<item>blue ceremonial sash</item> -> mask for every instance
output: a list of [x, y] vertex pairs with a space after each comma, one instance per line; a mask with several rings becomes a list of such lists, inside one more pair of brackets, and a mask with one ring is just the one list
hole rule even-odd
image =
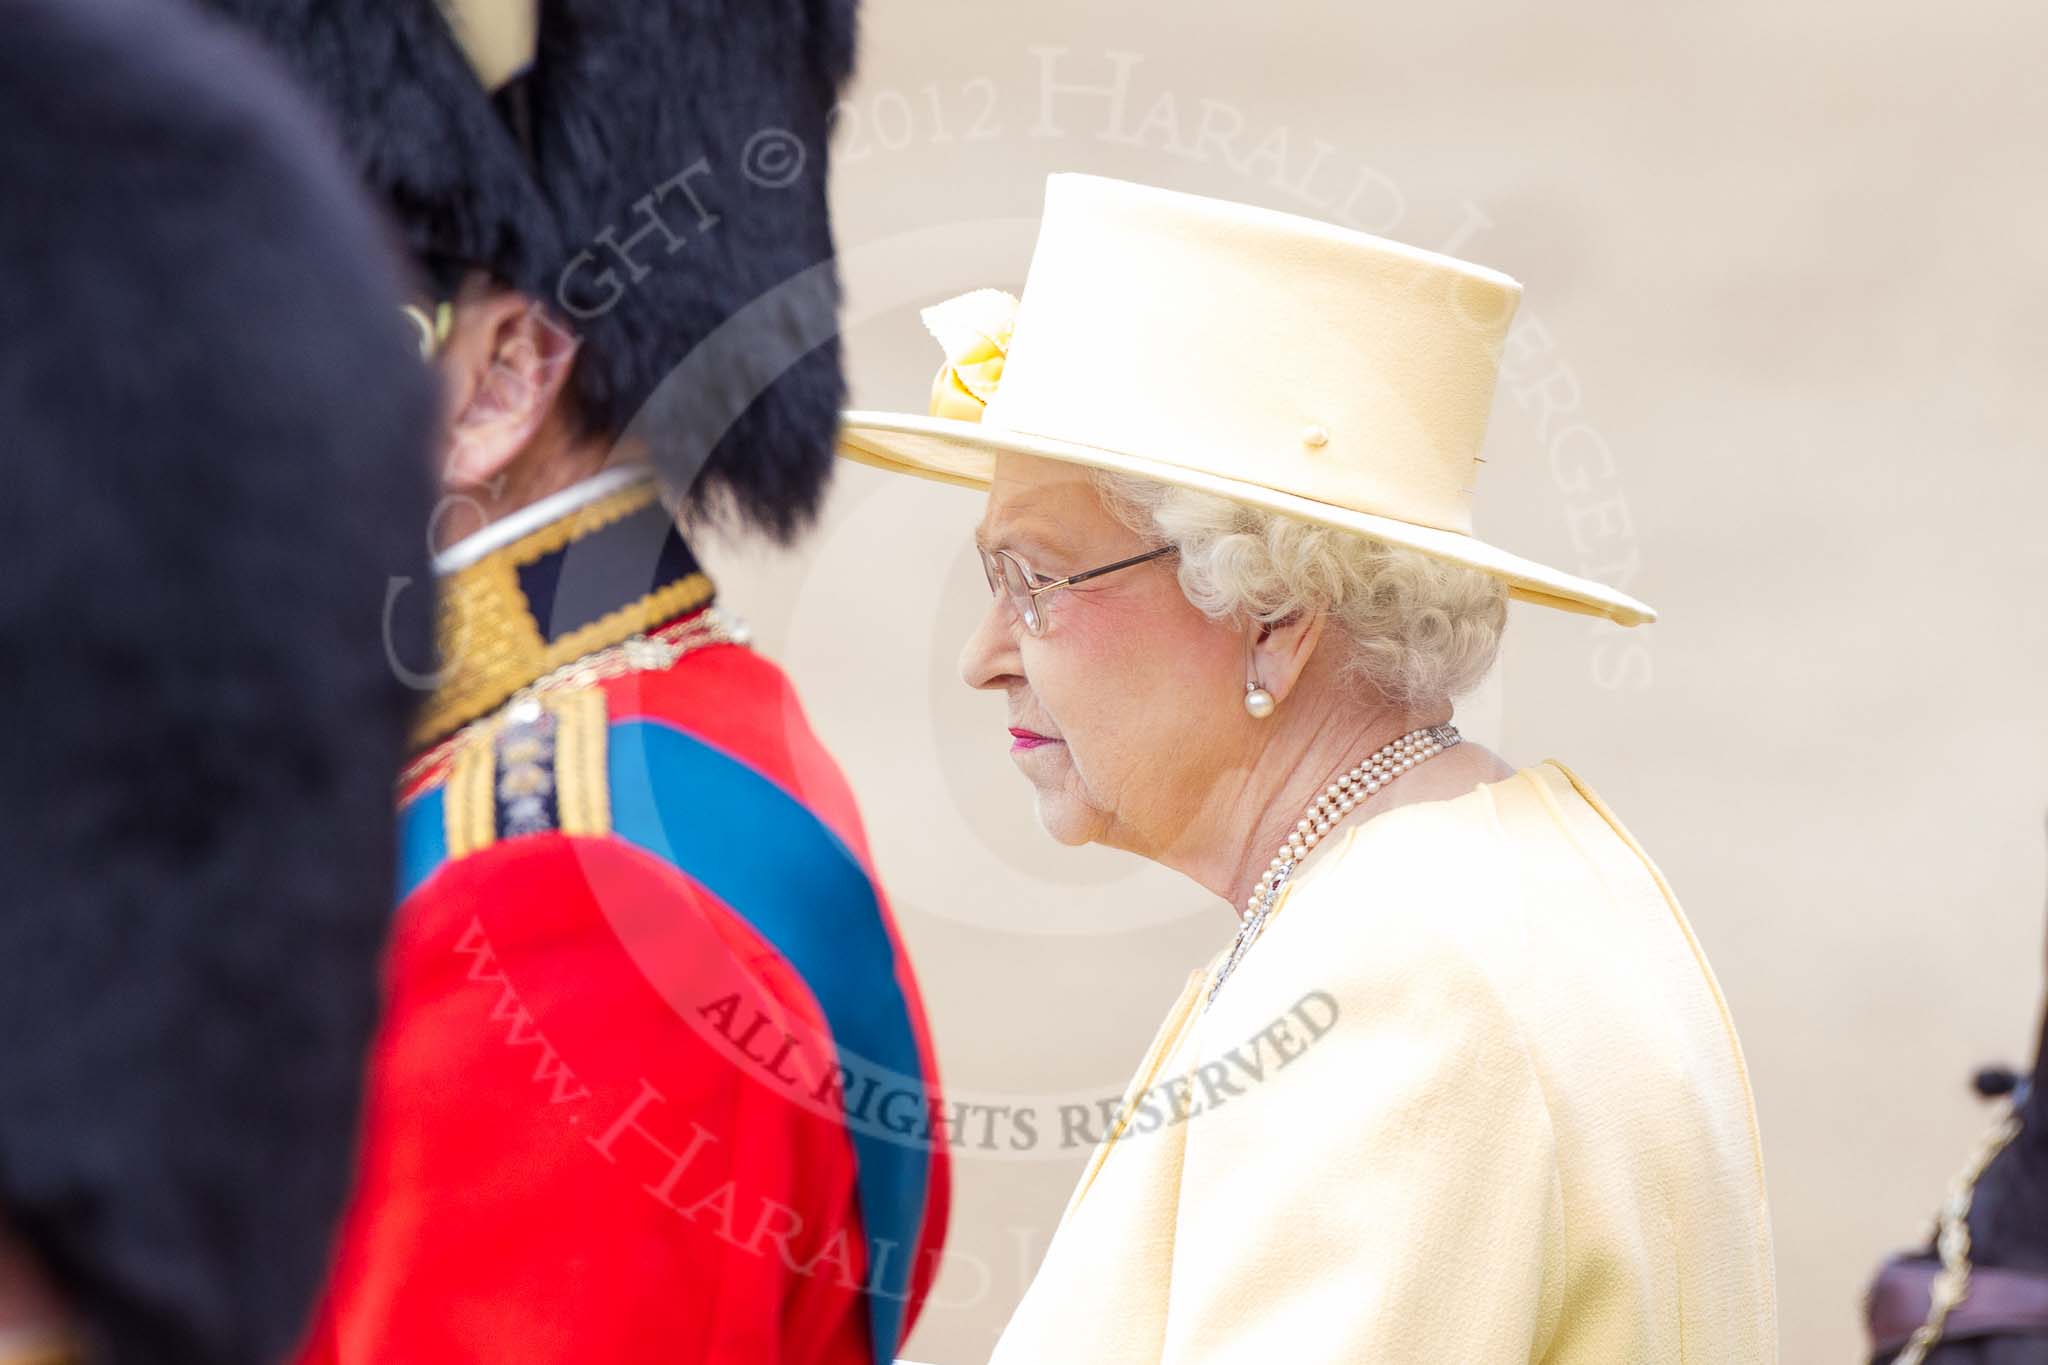
[[[865, 1294], [876, 1361], [890, 1362], [897, 1351], [927, 1194], [930, 1159], [925, 1139], [930, 1093], [910, 1009], [898, 981], [896, 956], [874, 885], [860, 861], [828, 825], [769, 776], [672, 725], [653, 719], [629, 719], [610, 726], [607, 759], [613, 834], [674, 867], [730, 908], [796, 969], [816, 1000], [832, 1035], [852, 1112], [857, 1081], [913, 1095], [916, 1132], [900, 1133], [854, 1111], [843, 1118], [854, 1152], [867, 1267]], [[437, 786], [400, 810], [399, 900], [403, 901], [447, 860], [444, 795]]]
[[400, 807], [398, 818], [398, 865], [396, 881], [396, 903], [400, 905], [447, 860], [444, 789], [436, 785]]

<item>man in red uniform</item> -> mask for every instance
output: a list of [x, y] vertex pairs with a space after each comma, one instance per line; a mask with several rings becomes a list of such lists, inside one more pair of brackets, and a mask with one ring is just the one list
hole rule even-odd
[[[339, 1365], [564, 1362], [887, 1362], [908, 1333], [935, 1269], [948, 1193], [932, 1058], [915, 984], [876, 880], [852, 797], [778, 670], [749, 650], [677, 526], [713, 507], [785, 539], [809, 520], [827, 479], [842, 392], [825, 181], [827, 117], [854, 51], [852, 0], [735, 7], [710, 1], [210, 0], [266, 40], [325, 105], [422, 269], [413, 320], [446, 388], [445, 502], [436, 527], [442, 649], [401, 790], [401, 901], [387, 971], [387, 1019], [373, 1060], [359, 1184], [304, 1360]], [[394, 611], [425, 595], [396, 583]]]

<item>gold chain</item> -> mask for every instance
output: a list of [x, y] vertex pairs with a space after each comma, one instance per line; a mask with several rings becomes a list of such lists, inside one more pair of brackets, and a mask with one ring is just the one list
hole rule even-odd
[[744, 624], [712, 607], [653, 632], [636, 634], [619, 643], [569, 662], [517, 690], [492, 712], [461, 727], [408, 764], [400, 773], [397, 786], [403, 792], [439, 766], [444, 766], [467, 736], [490, 724], [507, 709], [523, 700], [564, 689], [588, 687], [612, 678], [643, 671], [664, 671], [693, 650], [720, 643], [747, 645], [752, 633]]
[[1938, 1217], [1936, 1243], [1942, 1267], [1931, 1283], [1929, 1315], [1894, 1359], [1891, 1365], [1921, 1365], [1928, 1351], [1940, 1341], [1948, 1314], [1968, 1296], [1971, 1271], [1971, 1237], [1967, 1222], [1977, 1180], [1992, 1161], [2021, 1131], [2021, 1119], [2008, 1107], [2007, 1111], [1982, 1139], [1967, 1165], [1953, 1180]]

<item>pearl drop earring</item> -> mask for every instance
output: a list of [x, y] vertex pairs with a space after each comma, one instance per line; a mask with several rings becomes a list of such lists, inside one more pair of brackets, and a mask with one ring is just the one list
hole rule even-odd
[[1277, 698], [1260, 684], [1257, 673], [1254, 641], [1248, 637], [1246, 641], [1246, 662], [1247, 676], [1243, 704], [1248, 714], [1257, 721], [1271, 717], [1277, 706]]

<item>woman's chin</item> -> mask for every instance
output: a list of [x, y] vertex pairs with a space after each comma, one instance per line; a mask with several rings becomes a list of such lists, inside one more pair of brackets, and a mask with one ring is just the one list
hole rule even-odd
[[1040, 824], [1054, 841], [1067, 846], [1077, 847], [1096, 841], [1105, 824], [1101, 814], [1063, 792], [1049, 792], [1041, 788], [1035, 794], [1036, 811]]

